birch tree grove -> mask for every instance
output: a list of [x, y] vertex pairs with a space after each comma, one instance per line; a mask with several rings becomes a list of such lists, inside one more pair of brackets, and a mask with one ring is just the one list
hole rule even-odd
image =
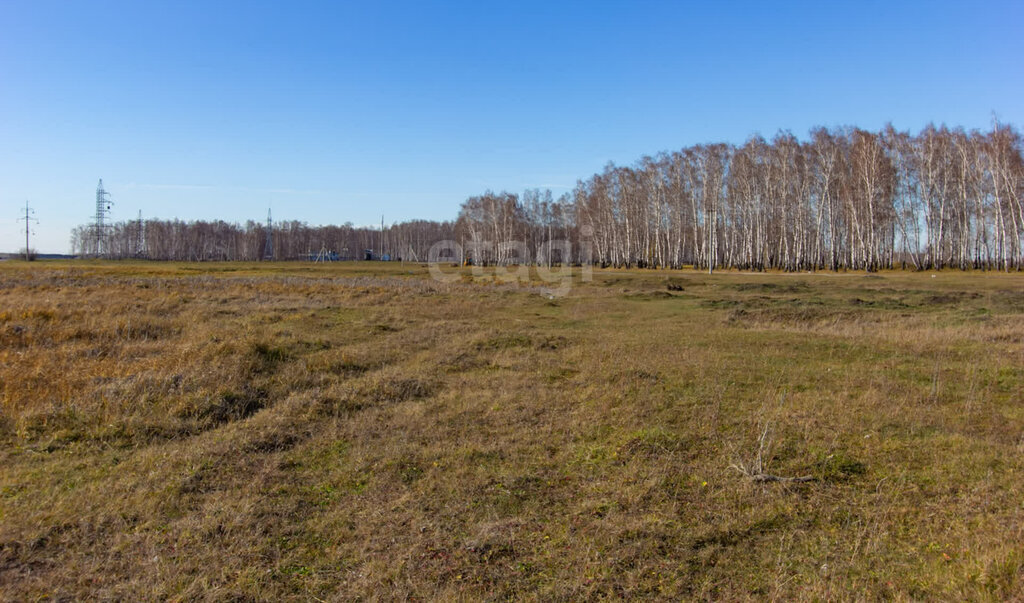
[[[254, 261], [265, 259], [266, 224], [250, 221], [243, 225], [223, 222], [150, 220], [115, 223], [107, 235], [108, 257], [121, 259], [132, 258], [179, 261]], [[376, 257], [381, 249], [393, 259], [425, 261], [434, 242], [451, 239], [454, 235], [454, 223], [416, 220], [391, 225], [384, 228], [356, 227], [349, 223], [339, 226], [312, 226], [296, 221], [283, 221], [272, 224], [273, 260], [364, 259], [368, 251]], [[71, 243], [74, 254], [91, 255], [94, 227], [85, 225], [73, 229]]]
[[[632, 166], [607, 165], [602, 171], [578, 182], [573, 190], [556, 198], [550, 190], [528, 190], [522, 194], [486, 192], [465, 200], [454, 222], [410, 221], [381, 229], [282, 222], [274, 226], [274, 259], [304, 259], [326, 248], [341, 257], [361, 258], [367, 248], [398, 258], [426, 261], [434, 243], [447, 240], [463, 250], [461, 260], [480, 264], [555, 263], [592, 263], [614, 267], [779, 270], [940, 268], [1019, 270], [1024, 266], [1024, 168], [1021, 135], [1011, 126], [997, 123], [987, 133], [929, 125], [916, 135], [888, 126], [878, 133], [855, 128], [814, 128], [804, 142], [785, 131], [768, 140], [756, 135], [741, 145], [704, 144], [642, 158]], [[254, 260], [264, 258], [265, 226], [259, 223], [152, 221], [116, 223], [108, 234], [107, 248], [111, 256], [183, 260]], [[72, 233], [72, 245], [76, 253], [90, 254], [90, 226], [81, 226]], [[572, 241], [570, 248], [554, 242]]]
[[572, 196], [577, 218], [594, 229], [595, 262], [609, 266], [667, 268], [689, 265], [708, 270], [717, 267], [760, 270], [877, 269], [897, 267], [920, 269], [958, 268], [1021, 269], [1024, 264], [1024, 214], [1021, 201], [1024, 179], [1021, 136], [1009, 126], [997, 124], [987, 133], [929, 126], [916, 136], [889, 127], [878, 133], [855, 128], [815, 129], [804, 143], [786, 131], [769, 141], [755, 136], [742, 145], [698, 145], [629, 167], [607, 166], [603, 172], [579, 183]]

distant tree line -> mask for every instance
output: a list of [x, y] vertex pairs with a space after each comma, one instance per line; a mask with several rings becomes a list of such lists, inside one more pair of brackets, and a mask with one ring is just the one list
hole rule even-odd
[[[83, 225], [73, 229], [71, 243], [73, 253], [88, 256], [100, 256], [118, 259], [135, 258], [180, 261], [253, 261], [267, 258], [267, 227], [263, 223], [248, 221], [243, 225], [221, 221], [190, 221], [149, 219], [113, 223], [99, 238], [93, 225]], [[453, 223], [416, 220], [392, 225], [384, 228], [356, 227], [349, 223], [339, 226], [312, 226], [296, 221], [283, 221], [272, 224], [270, 259], [281, 260], [314, 259], [325, 256], [332, 259], [365, 259], [368, 252], [376, 259], [383, 253], [397, 259], [423, 260], [435, 241], [453, 238]]]
[[[678, 267], [804, 270], [817, 269], [956, 268], [1021, 269], [1024, 265], [1024, 164], [1021, 135], [1009, 125], [996, 124], [987, 132], [929, 126], [916, 135], [889, 127], [877, 133], [856, 128], [815, 128], [803, 142], [788, 132], [780, 132], [770, 141], [756, 135], [742, 145], [704, 144], [643, 158], [631, 167], [608, 166], [556, 199], [549, 190], [528, 190], [523, 195], [488, 192], [465, 200], [455, 222], [412, 221], [379, 230], [346, 226], [311, 227], [294, 221], [275, 225], [274, 255], [278, 260], [304, 257], [321, 249], [382, 249], [391, 256], [422, 260], [455, 259], [481, 263], [591, 263], [621, 267], [674, 268]], [[263, 224], [152, 221], [119, 223], [108, 233], [108, 256], [182, 260], [261, 259], [265, 236]], [[92, 231], [85, 225], [75, 230], [73, 242], [76, 252], [88, 254]]]

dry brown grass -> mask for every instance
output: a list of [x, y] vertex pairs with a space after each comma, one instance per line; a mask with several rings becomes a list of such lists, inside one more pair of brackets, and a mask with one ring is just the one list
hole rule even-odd
[[[0, 267], [0, 596], [9, 599], [503, 599], [568, 600], [634, 597], [740, 599], [1007, 599], [1024, 597], [1024, 486], [1024, 277], [1014, 274], [761, 275], [602, 271], [561, 299], [541, 295], [543, 282], [503, 284], [468, 274], [454, 284], [434, 283], [418, 265], [8, 263]], [[765, 472], [780, 476], [813, 475], [811, 483], [756, 483], [728, 467], [753, 459], [768, 420], [772, 439], [761, 460]]]

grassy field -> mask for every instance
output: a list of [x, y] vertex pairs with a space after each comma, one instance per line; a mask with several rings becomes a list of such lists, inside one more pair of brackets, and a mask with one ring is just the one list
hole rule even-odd
[[[435, 283], [424, 266], [405, 264], [187, 264], [0, 262], [0, 597], [13, 600], [49, 598], [216, 600], [491, 599], [581, 600], [631, 597], [722, 599], [1008, 599], [1024, 597], [1024, 275], [991, 273], [759, 274], [597, 270], [563, 297], [545, 295], [542, 281], [505, 283], [466, 272], [454, 283]], [[757, 476], [808, 477], [808, 481], [758, 482]]]

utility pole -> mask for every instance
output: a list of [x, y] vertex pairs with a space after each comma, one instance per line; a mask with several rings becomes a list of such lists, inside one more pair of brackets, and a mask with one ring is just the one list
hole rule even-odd
[[384, 215], [382, 214], [381, 222], [380, 235], [379, 248], [379, 252], [378, 259], [381, 260], [383, 259], [384, 239]]
[[19, 221], [25, 220], [25, 238], [26, 242], [25, 249], [25, 257], [26, 261], [30, 261], [32, 259], [30, 251], [30, 241], [31, 223], [34, 222], [38, 224], [38, 219], [34, 218], [35, 211], [31, 209], [27, 200], [23, 211], [23, 216], [19, 218]]

